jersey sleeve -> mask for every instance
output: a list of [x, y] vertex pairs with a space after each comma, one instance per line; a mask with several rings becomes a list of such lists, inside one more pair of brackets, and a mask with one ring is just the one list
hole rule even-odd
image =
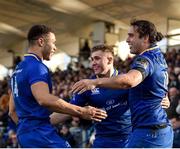
[[81, 106], [85, 106], [88, 102], [88, 96], [87, 98], [86, 93], [81, 93], [83, 94], [74, 94], [70, 101], [70, 103], [76, 105]]
[[154, 69], [154, 67], [151, 60], [148, 58], [144, 56], [139, 56], [137, 57], [136, 57], [131, 66], [131, 69], [134, 69], [140, 71], [143, 77], [143, 81], [148, 75], [151, 75]]
[[38, 64], [36, 65], [35, 66], [30, 68], [29, 71], [29, 76], [28, 74], [29, 78], [29, 84], [31, 85], [37, 82], [43, 81], [44, 82], [48, 84], [48, 75], [49, 71], [48, 70], [44, 65]]

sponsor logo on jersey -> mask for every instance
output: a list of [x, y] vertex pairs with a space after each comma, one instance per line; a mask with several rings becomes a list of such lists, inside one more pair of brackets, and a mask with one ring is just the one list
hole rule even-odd
[[99, 88], [95, 88], [91, 90], [91, 95], [95, 95], [100, 94]]
[[107, 105], [111, 105], [114, 104], [115, 100], [112, 99], [107, 101], [106, 102]]

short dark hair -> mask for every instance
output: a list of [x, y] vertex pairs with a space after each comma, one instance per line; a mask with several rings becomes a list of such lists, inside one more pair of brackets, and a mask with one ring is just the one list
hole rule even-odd
[[95, 46], [91, 49], [91, 53], [96, 52], [94, 51], [99, 51], [99, 50], [104, 52], [108, 52], [112, 53], [113, 57], [114, 55], [114, 47], [116, 46], [112, 45], [108, 45], [102, 44], [101, 45], [97, 45]]
[[155, 26], [152, 22], [145, 20], [139, 20], [133, 19], [135, 20], [131, 20], [130, 24], [131, 26], [135, 26], [137, 27], [137, 31], [139, 34], [139, 38], [141, 38], [145, 36], [149, 36], [149, 42], [152, 44], [156, 43], [158, 41], [162, 40], [163, 36], [162, 33], [158, 32], [157, 31]]
[[51, 32], [54, 33], [54, 31], [52, 30], [53, 29], [45, 25], [35, 25], [31, 27], [28, 33], [27, 38], [29, 42], [29, 44], [33, 44], [35, 40], [36, 40], [41, 37], [41, 36], [46, 35]]

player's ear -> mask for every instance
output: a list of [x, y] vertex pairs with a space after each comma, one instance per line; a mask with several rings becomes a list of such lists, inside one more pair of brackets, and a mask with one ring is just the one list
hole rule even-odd
[[142, 38], [144, 38], [144, 42], [149, 42], [149, 36], [147, 35]]
[[39, 38], [37, 41], [37, 43], [41, 48], [44, 44], [44, 39], [43, 38]]
[[109, 56], [108, 59], [108, 64], [112, 64], [113, 62], [113, 57]]

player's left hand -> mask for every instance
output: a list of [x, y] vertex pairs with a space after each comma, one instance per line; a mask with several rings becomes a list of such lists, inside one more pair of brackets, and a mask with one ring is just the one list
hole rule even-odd
[[84, 79], [82, 80], [81, 80], [75, 83], [72, 88], [71, 92], [73, 93], [77, 93], [80, 94], [88, 90], [91, 90], [95, 88], [96, 87], [95, 82], [96, 81], [88, 79]]
[[170, 107], [170, 102], [168, 96], [166, 95], [161, 102], [161, 104], [162, 108], [166, 109]]

